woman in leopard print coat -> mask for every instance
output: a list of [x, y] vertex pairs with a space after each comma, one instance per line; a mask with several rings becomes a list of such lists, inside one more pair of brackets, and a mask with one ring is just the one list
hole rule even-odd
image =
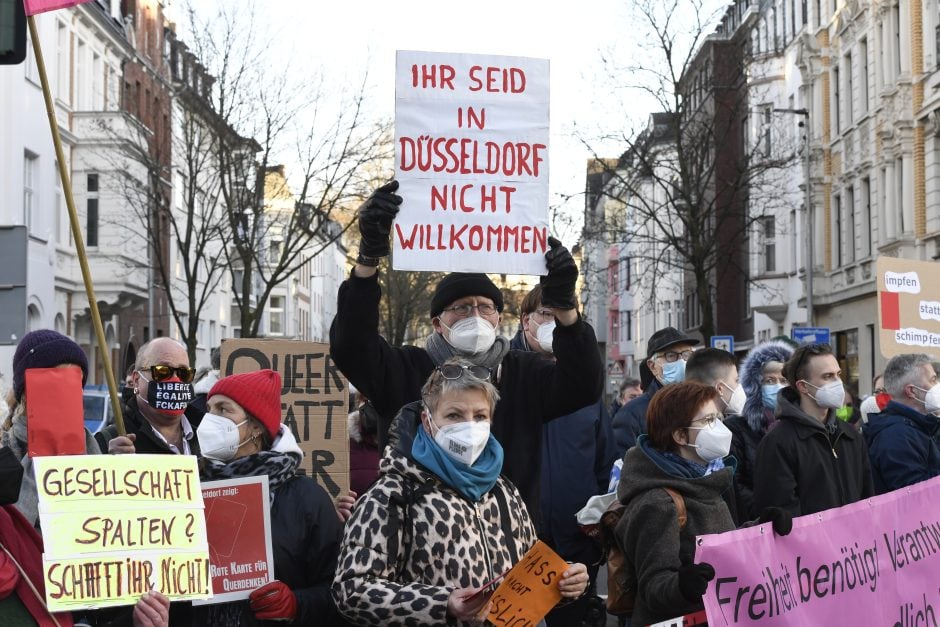
[[[356, 505], [346, 529], [332, 590], [339, 611], [350, 621], [360, 625], [471, 625], [486, 613], [487, 595], [470, 598], [485, 584], [514, 565], [537, 540], [534, 527], [517, 489], [498, 473], [502, 465], [502, 449], [489, 432], [489, 420], [498, 395], [493, 385], [471, 374], [472, 363], [455, 358], [431, 374], [420, 401], [405, 406], [394, 421], [380, 467], [380, 477]], [[585, 566], [575, 563], [562, 576], [558, 584], [564, 598], [582, 595], [588, 580]], [[454, 452], [460, 452], [468, 463], [454, 460]]]

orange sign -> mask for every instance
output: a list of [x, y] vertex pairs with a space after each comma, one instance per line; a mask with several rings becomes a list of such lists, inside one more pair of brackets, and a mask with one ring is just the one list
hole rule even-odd
[[559, 556], [544, 542], [538, 541], [510, 571], [492, 596], [488, 620], [495, 625], [537, 624], [561, 599], [558, 582], [562, 574], [569, 566], [567, 562]]

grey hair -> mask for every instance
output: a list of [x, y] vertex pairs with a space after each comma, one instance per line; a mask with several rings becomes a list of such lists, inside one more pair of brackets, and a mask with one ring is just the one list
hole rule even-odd
[[925, 365], [932, 365], [932, 359], [927, 354], [901, 354], [891, 358], [887, 364], [883, 373], [884, 389], [893, 397], [902, 397], [906, 386], [915, 382], [919, 376], [918, 367]]
[[[442, 396], [449, 393], [476, 390], [483, 391], [486, 395], [489, 403], [491, 417], [495, 410], [495, 406], [500, 397], [496, 388], [490, 381], [478, 379], [465, 371], [464, 375], [456, 379], [450, 380], [443, 377], [439, 370], [435, 369], [422, 388], [422, 400], [425, 406], [430, 409], [436, 409], [438, 402]], [[466, 359], [458, 357], [452, 357], [441, 365], [453, 364], [468, 367], [475, 364]]]

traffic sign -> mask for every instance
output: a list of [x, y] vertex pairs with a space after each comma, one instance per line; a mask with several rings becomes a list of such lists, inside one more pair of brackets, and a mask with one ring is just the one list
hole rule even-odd
[[792, 327], [791, 332], [791, 336], [793, 340], [800, 344], [815, 343], [821, 343], [830, 344], [830, 328], [822, 327]]
[[734, 352], [734, 336], [728, 335], [721, 336], [710, 336], [710, 346], [713, 348], [717, 348], [732, 353]]

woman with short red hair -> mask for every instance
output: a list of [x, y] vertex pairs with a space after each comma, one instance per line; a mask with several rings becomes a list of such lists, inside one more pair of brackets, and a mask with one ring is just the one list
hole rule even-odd
[[[724, 425], [716, 401], [719, 393], [713, 388], [694, 381], [664, 386], [651, 400], [646, 416], [648, 434], [640, 436], [637, 443], [625, 456], [617, 497], [626, 506], [617, 531], [617, 539], [624, 552], [628, 576], [634, 576], [637, 594], [631, 625], [645, 625], [703, 609], [702, 596], [715, 571], [708, 563], [693, 564], [696, 536], [728, 531], [736, 528], [721, 493], [731, 489], [735, 460], [728, 456], [732, 434]], [[680, 522], [681, 510], [685, 511], [685, 523]]]

